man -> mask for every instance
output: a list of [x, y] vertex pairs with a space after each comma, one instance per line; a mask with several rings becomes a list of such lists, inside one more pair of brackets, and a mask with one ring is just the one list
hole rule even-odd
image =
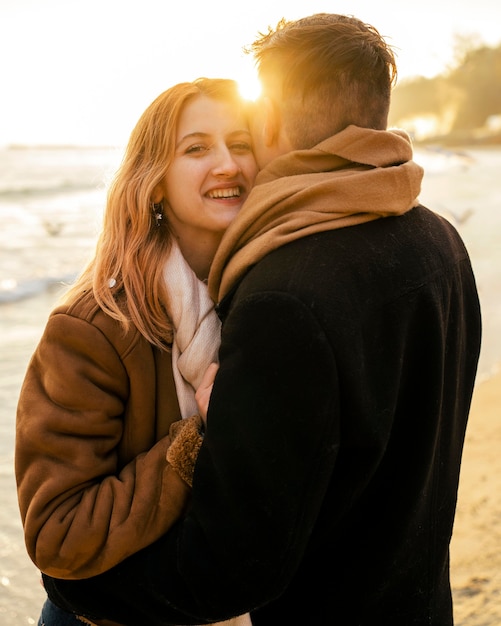
[[454, 518], [462, 448], [479, 353], [480, 313], [475, 281], [466, 250], [453, 226], [418, 203], [422, 169], [412, 161], [412, 149], [405, 133], [386, 130], [391, 88], [396, 71], [393, 54], [375, 29], [349, 16], [319, 14], [291, 23], [282, 22], [253, 45], [263, 89], [253, 124], [256, 157], [262, 170], [247, 202], [225, 235], [212, 268], [209, 285], [223, 322], [220, 365], [212, 391], [204, 440], [195, 468], [191, 505], [185, 518], [165, 537], [100, 577], [78, 582], [46, 581], [52, 600], [77, 612], [133, 626], [210, 623], [250, 611], [254, 626], [313, 625], [371, 626], [448, 625], [453, 624], [449, 569], [449, 546]]

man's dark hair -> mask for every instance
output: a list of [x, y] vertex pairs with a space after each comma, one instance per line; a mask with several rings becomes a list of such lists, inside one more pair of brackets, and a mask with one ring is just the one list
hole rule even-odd
[[260, 33], [259, 38], [246, 49], [254, 55], [264, 95], [268, 95], [280, 107], [287, 134], [296, 149], [309, 148], [351, 124], [376, 129], [386, 129], [392, 87], [396, 79], [397, 70], [394, 55], [390, 47], [375, 28], [351, 16], [320, 13], [294, 21], [281, 20], [275, 29], [270, 28], [266, 34]]

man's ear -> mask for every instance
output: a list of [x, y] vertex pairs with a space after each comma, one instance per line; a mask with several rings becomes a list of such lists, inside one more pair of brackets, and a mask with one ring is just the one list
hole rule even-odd
[[263, 138], [265, 146], [269, 148], [277, 142], [280, 134], [280, 116], [276, 106], [272, 100], [268, 96], [263, 96], [262, 99], [263, 125]]

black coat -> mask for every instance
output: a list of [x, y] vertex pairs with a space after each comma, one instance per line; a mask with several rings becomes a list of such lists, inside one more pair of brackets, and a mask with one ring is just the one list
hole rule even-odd
[[269, 254], [253, 268], [218, 307], [223, 320], [221, 365], [211, 399], [207, 430], [195, 472], [192, 505], [185, 519], [163, 538], [105, 574], [83, 582], [47, 581], [51, 597], [64, 607], [67, 600], [77, 612], [114, 619], [132, 626], [206, 623], [251, 610], [254, 626], [412, 626], [444, 626], [452, 624], [449, 555], [463, 442], [479, 353], [481, 326], [477, 291], [468, 255], [454, 227], [422, 206], [401, 215], [301, 238]]

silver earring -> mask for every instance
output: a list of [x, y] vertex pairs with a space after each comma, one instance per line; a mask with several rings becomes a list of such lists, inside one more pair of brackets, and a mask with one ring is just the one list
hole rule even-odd
[[154, 217], [155, 221], [157, 227], [159, 227], [163, 218], [163, 204], [162, 202], [158, 203], [151, 202], [150, 204], [150, 208], [153, 212]]

